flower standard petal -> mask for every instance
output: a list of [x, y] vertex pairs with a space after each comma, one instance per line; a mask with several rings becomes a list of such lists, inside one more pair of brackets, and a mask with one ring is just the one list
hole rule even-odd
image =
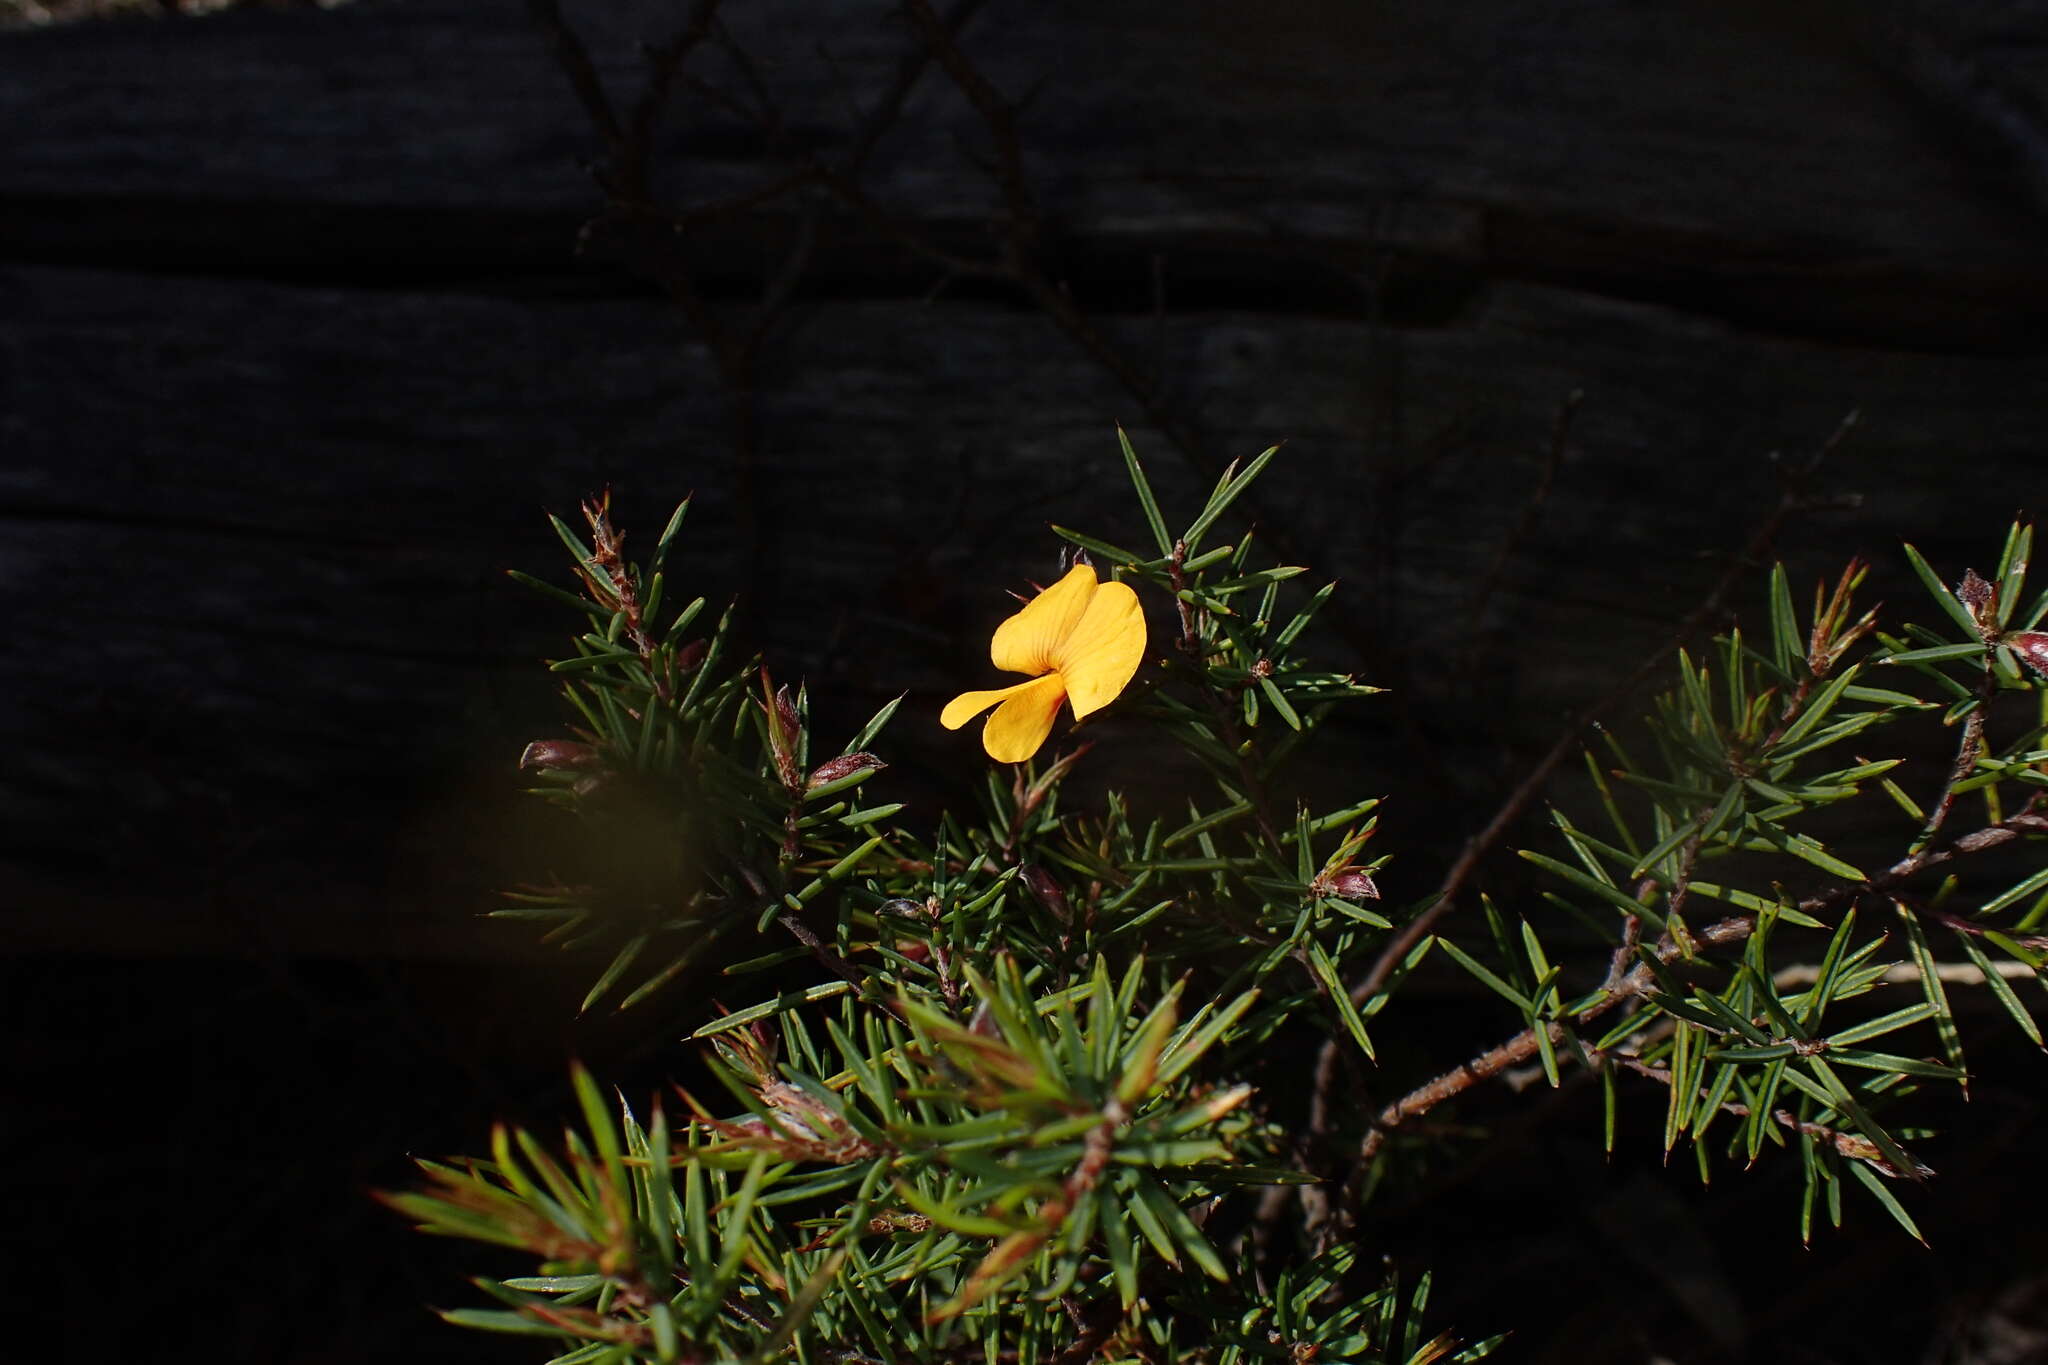
[[1055, 655], [1082, 617], [1096, 589], [1096, 576], [1092, 567], [1079, 563], [1057, 582], [1033, 598], [1024, 608], [1001, 623], [992, 637], [991, 658], [997, 669], [1040, 676], [1053, 670]]
[[1051, 673], [1011, 689], [1010, 694], [992, 714], [984, 730], [983, 743], [988, 755], [1000, 762], [1019, 763], [1029, 758], [1044, 744], [1067, 692], [1060, 674]]
[[1122, 582], [1110, 582], [1098, 586], [1079, 621], [1055, 654], [1054, 666], [1064, 679], [1077, 720], [1107, 705], [1126, 687], [1142, 661], [1148, 638], [1142, 609], [1134, 591]]

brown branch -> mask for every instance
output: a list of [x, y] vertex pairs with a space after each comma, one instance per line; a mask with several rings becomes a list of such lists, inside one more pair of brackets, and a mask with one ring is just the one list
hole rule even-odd
[[1170, 581], [1175, 593], [1182, 633], [1177, 646], [1196, 671], [1197, 689], [1210, 710], [1218, 730], [1217, 738], [1233, 756], [1239, 781], [1262, 835], [1276, 855], [1284, 854], [1284, 846], [1272, 814], [1264, 782], [1254, 768], [1228, 701], [1211, 686], [1202, 665], [1204, 646], [1200, 633], [1201, 609], [1181, 596], [1188, 588], [1184, 571], [1187, 549], [1185, 542], [1176, 541], [1168, 561]]
[[[1061, 1194], [1050, 1210], [1042, 1210], [1040, 1216], [1054, 1232], [1080, 1200], [1096, 1187], [1114, 1155], [1117, 1132], [1130, 1117], [1122, 1101], [1113, 1096], [1101, 1112], [1101, 1120], [1087, 1131], [1083, 1139], [1083, 1156], [1062, 1186]], [[1119, 1296], [1107, 1294], [1096, 1302], [1092, 1321], [1085, 1320], [1069, 1300], [1066, 1306], [1077, 1330], [1077, 1337], [1054, 1358], [1057, 1365], [1078, 1365], [1095, 1357], [1125, 1315]]]
[[1036, 236], [1039, 212], [1024, 169], [1020, 139], [1016, 135], [1015, 112], [1009, 101], [981, 73], [958, 46], [955, 31], [940, 19], [927, 0], [903, 0], [903, 9], [936, 60], [980, 116], [992, 135], [997, 163], [997, 178], [1011, 219], [1005, 241], [1020, 272]]
[[1526, 501], [1517, 523], [1501, 541], [1466, 613], [1469, 625], [1476, 627], [1504, 575], [1514, 552], [1534, 527], [1561, 467], [1573, 421], [1584, 398], [1584, 391], [1575, 389], [1563, 401], [1554, 418], [1544, 466], [1536, 487]]
[[[1363, 978], [1350, 990], [1353, 1003], [1361, 1005], [1381, 991], [1400, 962], [1448, 913], [1484, 858], [1538, 797], [1556, 770], [1579, 745], [1581, 732], [1635, 692], [1671, 654], [1705, 624], [1720, 614], [1735, 586], [1772, 543], [1787, 518], [1807, 505], [1802, 485], [1839, 443], [1857, 418], [1852, 411], [1810, 460], [1784, 470], [1784, 482], [1777, 502], [1702, 601], [1683, 620], [1665, 645], [1642, 660], [1618, 685], [1573, 717], [1552, 747], [1522, 779], [1481, 830], [1469, 838], [1427, 906], [1389, 939]], [[1334, 1095], [1345, 1043], [1332, 1036], [1320, 1045], [1311, 1081], [1307, 1134], [1312, 1145], [1326, 1142], [1335, 1129]], [[1311, 1186], [1301, 1186], [1302, 1198], [1312, 1206], [1326, 1199]], [[1525, 1060], [1537, 1047], [1532, 1033], [1520, 1058], [1502, 1061]], [[1361, 1154], [1360, 1169], [1376, 1147], [1374, 1143]]]
[[[2037, 792], [2022, 810], [1996, 823], [1959, 837], [1942, 849], [1922, 849], [1911, 853], [1862, 888], [1842, 887], [1829, 894], [1853, 895], [1863, 890], [1882, 889], [1895, 886], [1917, 872], [1945, 864], [1960, 856], [1970, 855], [2003, 845], [2030, 833], [2048, 833], [2048, 818], [2037, 810], [2047, 797]], [[1822, 899], [1821, 905], [1833, 903]]]
[[928, 896], [922, 908], [932, 927], [931, 948], [934, 966], [944, 999], [950, 1013], [958, 1014], [961, 1000], [959, 988], [954, 978], [952, 956], [946, 940], [947, 931], [943, 916], [943, 907], [938, 896]]
[[679, 232], [707, 223], [737, 216], [761, 205], [782, 197], [818, 179], [815, 169], [806, 165], [750, 188], [721, 198], [696, 202], [683, 209], [663, 212], [664, 221], [673, 229]]
[[[1875, 626], [1874, 609], [1842, 636], [1837, 629], [1848, 607], [1850, 590], [1862, 571], [1860, 563], [1853, 560], [1841, 577], [1832, 600], [1823, 607], [1818, 596], [1805, 662], [1805, 674], [1781, 704], [1776, 721], [1763, 737], [1751, 743], [1739, 737], [1723, 753], [1729, 773], [1743, 777], [1750, 776], [1811, 702], [1818, 684], [1827, 678], [1848, 646]], [[1689, 954], [1682, 917], [1714, 805], [1704, 804], [1690, 817], [1694, 829], [1681, 847], [1678, 868], [1666, 900], [1666, 915], [1672, 931]]]
[[[847, 174], [858, 174], [880, 140], [899, 120], [902, 108], [932, 60], [932, 48], [928, 41], [908, 51], [899, 63], [894, 79], [865, 121], [847, 162]], [[986, 0], [959, 0], [939, 21], [939, 30], [955, 42]]]
[[[1840, 884], [1799, 901], [1796, 908], [1808, 914], [1833, 908], [1867, 895], [1886, 894], [1922, 871], [2001, 845], [2029, 833], [2048, 833], [2048, 817], [2028, 810], [1961, 837], [1941, 849], [1914, 853], [1866, 882]], [[1525, 1030], [1492, 1049], [1429, 1082], [1382, 1109], [1361, 1144], [1359, 1170], [1375, 1156], [1393, 1128], [1534, 1055], [1540, 1049], [1536, 1030]], [[1648, 963], [1639, 963], [1617, 979], [1612, 970], [1603, 995], [1574, 1017], [1575, 1024], [1599, 1017], [1625, 1001], [1646, 994], [1656, 981]], [[1721, 946], [1742, 941], [1754, 930], [1754, 918], [1734, 915], [1693, 933], [1699, 946]], [[1652, 951], [1659, 964], [1668, 964], [1682, 955], [1679, 946], [1667, 936]], [[1552, 1044], [1563, 1040], [1563, 1026], [1553, 1022], [1546, 1026]], [[1944, 922], [1955, 917], [1917, 910]]]
[[673, 224], [657, 212], [617, 203], [583, 225], [578, 242], [578, 254], [606, 257], [657, 286], [675, 304], [704, 343], [722, 378], [732, 385], [744, 376], [744, 368], [730, 334], [703, 297], [687, 261], [676, 247], [677, 233]]
[[552, 53], [571, 83], [572, 91], [614, 156], [620, 155], [625, 145], [626, 135], [585, 45], [563, 17], [557, 0], [527, 0], [528, 13], [547, 39]]
[[[1384, 1143], [1388, 1131], [1483, 1081], [1533, 1057], [1541, 1048], [1536, 1030], [1526, 1030], [1429, 1082], [1383, 1108], [1362, 1143], [1359, 1155], [1360, 1167], [1371, 1160]], [[1603, 996], [1573, 1018], [1578, 1024], [1599, 1017], [1620, 1004], [1647, 993], [1655, 983], [1655, 974], [1647, 963], [1639, 963], [1608, 988]], [[1695, 942], [1704, 946], [1718, 946], [1746, 939], [1754, 929], [1755, 919], [1736, 915], [1709, 925], [1694, 933]], [[1651, 950], [1659, 963], [1668, 964], [1682, 955], [1677, 944], [1667, 938]], [[1544, 1029], [1552, 1045], [1565, 1041], [1563, 1025], [1551, 1022]]]
[[584, 502], [582, 508], [591, 532], [591, 560], [602, 573], [601, 579], [579, 569], [588, 594], [599, 606], [622, 613], [626, 633], [653, 683], [655, 694], [663, 703], [671, 699], [674, 683], [673, 660], [657, 663], [658, 645], [649, 632], [633, 571], [623, 556], [623, 536], [615, 529], [610, 516], [610, 489], [596, 499]]
[[2048, 215], [2048, 115], [2024, 84], [2000, 79], [2000, 74], [1927, 26], [1894, 17], [1882, 25], [1883, 57], [1945, 123], [1968, 130], [1976, 151], [1992, 153], [2002, 164], [2001, 186], [2017, 186], [2029, 201], [2038, 222]]
[[596, 176], [608, 199], [607, 212], [585, 224], [579, 237], [579, 252], [600, 248], [665, 291], [705, 341], [729, 384], [741, 379], [743, 367], [725, 330], [711, 313], [674, 241], [673, 225], [664, 221], [652, 201], [647, 181], [647, 164], [659, 112], [682, 59], [700, 43], [715, 11], [717, 0], [699, 0], [689, 22], [677, 38], [655, 51], [651, 78], [628, 122], [622, 122], [582, 39], [562, 15], [559, 0], [528, 0], [528, 14], [547, 39], [556, 61], [606, 147], [607, 160]]
[[1945, 822], [1955, 802], [1958, 785], [1974, 772], [1976, 763], [1984, 750], [1985, 714], [1997, 686], [1991, 647], [1987, 642], [1982, 680], [1976, 692], [1977, 704], [1965, 719], [1963, 733], [1958, 745], [1956, 757], [1938, 798], [1915, 844], [1917, 849], [1930, 843]]
[[[947, 251], [873, 202], [851, 178], [814, 163], [817, 179], [878, 230], [957, 277], [1000, 280], [1019, 286], [1072, 342], [1130, 395], [1148, 420], [1198, 473], [1213, 481], [1223, 466], [1200, 435], [1166, 402], [1162, 385], [1101, 332], [1060, 281], [1047, 270], [1039, 254], [1041, 214], [1027, 178], [1017, 128], [1017, 108], [983, 75], [957, 43], [957, 31], [973, 5], [963, 5], [951, 22], [940, 21], [927, 0], [903, 0], [904, 11], [929, 50], [988, 127], [995, 146], [995, 173], [1009, 216], [997, 258], [978, 260]], [[1340, 602], [1324, 616], [1370, 674], [1388, 675], [1371, 633]], [[1305, 563], [1308, 558], [1288, 533], [1271, 519], [1256, 490], [1240, 498], [1240, 515], [1261, 524], [1278, 554]], [[1412, 712], [1407, 695], [1397, 690], [1389, 697], [1397, 724], [1423, 763], [1440, 772], [1441, 766]]]
[[1353, 1002], [1361, 1004], [1379, 991], [1395, 967], [1452, 907], [1454, 901], [1478, 869], [1479, 863], [1538, 797], [1554, 771], [1577, 749], [1581, 732], [1635, 692], [1670, 656], [1704, 625], [1721, 614], [1733, 589], [1768, 549], [1789, 517], [1808, 506], [1803, 484], [1858, 419], [1853, 411], [1811, 459], [1784, 470], [1784, 485], [1776, 503], [1701, 602], [1687, 615], [1664, 645], [1644, 658], [1620, 683], [1572, 718], [1557, 741], [1513, 790], [1484, 827], [1468, 841], [1425, 910], [1396, 933], [1352, 992]]
[[[778, 916], [778, 922], [802, 944], [823, 967], [863, 991], [869, 982], [869, 976], [852, 963], [829, 948], [819, 936], [792, 913], [784, 913]], [[894, 1001], [881, 1001], [885, 1006], [894, 1010]]]
[[948, 275], [963, 278], [1004, 281], [1013, 281], [1014, 275], [1002, 262], [963, 256], [938, 245], [875, 202], [857, 182], [820, 162], [813, 162], [808, 172], [868, 223], [896, 243], [944, 270]]
[[[1773, 1111], [1771, 1117], [1783, 1127], [1826, 1143], [1841, 1155], [1864, 1162], [1888, 1177], [1896, 1179], [1925, 1179], [1936, 1174], [1932, 1168], [1916, 1163], [1910, 1175], [1884, 1158], [1876, 1145], [1857, 1135], [1817, 1123], [1800, 1119], [1790, 1111], [1782, 1108]], [[1607, 1061], [1669, 1087], [1674, 1083], [1670, 1071], [1643, 1063], [1639, 1058], [1611, 1053], [1603, 1054], [1589, 1052], [1592, 1061]], [[1753, 1112], [1752, 1107], [1729, 1099], [1719, 1105], [1720, 1111], [1747, 1119]]]
[[[865, 118], [844, 162], [836, 167], [809, 153], [803, 154], [804, 167], [791, 178], [797, 183], [814, 181], [895, 242], [958, 276], [1010, 279], [1013, 273], [1000, 262], [970, 259], [944, 250], [875, 203], [858, 180], [879, 142], [900, 119], [903, 106], [934, 58], [936, 47], [929, 39], [904, 54], [892, 81]], [[986, 0], [960, 0], [943, 17], [933, 16], [947, 46], [957, 53], [957, 38]]]
[[[1957, 914], [1945, 910], [1909, 905], [1909, 909], [1921, 916], [1961, 934], [1978, 937], [1994, 931], [1991, 927]], [[2048, 951], [2048, 935], [2010, 935], [2010, 941], [2024, 948]]]
[[[1213, 481], [1223, 467], [1204, 440], [1165, 400], [1160, 383], [1103, 334], [1063, 285], [1047, 271], [1038, 253], [1041, 216], [1025, 172], [1014, 107], [961, 50], [953, 29], [939, 22], [928, 0], [903, 0], [904, 10], [938, 61], [986, 124], [996, 148], [996, 176], [1010, 218], [998, 261], [977, 261], [946, 252], [893, 218], [839, 177], [827, 177], [824, 182], [879, 229], [958, 276], [1006, 280], [1022, 288], [1063, 333], [1136, 401], [1146, 418], [1199, 474]], [[1385, 674], [1370, 634], [1340, 604], [1327, 617], [1370, 672]], [[1289, 560], [1307, 559], [1289, 535], [1269, 518], [1256, 491], [1249, 491], [1239, 500], [1247, 520], [1261, 522], [1277, 552]], [[1401, 727], [1426, 759], [1435, 753], [1423, 740], [1403, 693], [1391, 696]]]
[[[861, 198], [856, 180], [884, 133], [898, 121], [905, 102], [935, 52], [951, 47], [951, 33], [966, 22], [983, 0], [962, 0], [943, 22], [923, 8], [942, 41], [909, 53], [860, 129], [842, 168], [830, 168], [792, 147], [773, 93], [748, 55], [717, 22], [718, 0], [694, 0], [684, 24], [670, 40], [647, 49], [648, 78], [628, 117], [622, 118], [602, 84], [586, 47], [563, 17], [558, 0], [529, 0], [529, 9], [608, 152], [597, 179], [607, 195], [606, 209], [583, 228], [579, 249], [608, 255], [631, 272], [654, 282], [680, 310], [703, 341], [728, 394], [737, 522], [749, 551], [750, 578], [763, 588], [751, 601], [771, 598], [780, 560], [774, 553], [774, 502], [761, 497], [757, 469], [761, 435], [757, 397], [761, 356], [809, 270], [819, 236], [822, 203], [805, 218], [779, 268], [768, 279], [749, 319], [736, 325], [721, 317], [704, 296], [681, 232], [697, 224], [742, 212], [817, 182], [846, 198]], [[648, 171], [661, 118], [678, 83], [735, 110], [740, 117], [765, 127], [773, 145], [804, 164], [751, 190], [673, 213], [655, 202]], [[755, 98], [750, 107], [684, 72], [685, 61], [709, 39], [717, 39]]]
[[649, 68], [647, 83], [632, 111], [619, 156], [622, 188], [639, 202], [651, 202], [647, 170], [661, 115], [665, 111], [672, 85], [684, 61], [713, 31], [720, 0], [697, 0], [682, 28], [668, 41], [650, 47], [646, 52]]

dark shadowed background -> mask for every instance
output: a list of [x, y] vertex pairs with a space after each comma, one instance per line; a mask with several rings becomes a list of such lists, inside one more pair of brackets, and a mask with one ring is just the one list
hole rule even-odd
[[[1325, 780], [1353, 796], [1388, 791], [1386, 895], [1412, 902], [1577, 713], [1668, 642], [1761, 526], [1804, 588], [1855, 553], [1877, 560], [1871, 597], [1911, 601], [1896, 543], [1910, 537], [1948, 577], [1991, 565], [2011, 513], [2043, 505], [2048, 438], [2048, 5], [2038, 0], [1716, 0], [1275, 0], [1271, 3], [815, 0], [522, 5], [513, 0], [379, 0], [46, 24], [12, 0], [0, 43], [0, 983], [6, 1030], [5, 1189], [19, 1359], [528, 1360], [532, 1349], [439, 1327], [419, 1305], [460, 1303], [486, 1257], [411, 1236], [364, 1192], [406, 1179], [405, 1156], [476, 1149], [495, 1116], [553, 1125], [572, 1053], [642, 1094], [675, 1064], [643, 1019], [573, 1018], [592, 971], [479, 914], [546, 865], [557, 830], [519, 795], [522, 744], [564, 729], [544, 667], [572, 622], [507, 582], [508, 566], [566, 578], [544, 517], [607, 485], [643, 548], [683, 495], [697, 499], [670, 573], [690, 592], [743, 597], [741, 627], [781, 677], [806, 678], [828, 735], [907, 689], [884, 778], [927, 811], [979, 775], [973, 741], [937, 729], [937, 704], [979, 677], [1002, 589], [1056, 570], [1051, 521], [1136, 539], [1112, 426], [1120, 421], [1183, 515], [1225, 462], [1284, 441], [1252, 516], [1288, 557], [1344, 584], [1323, 651], [1394, 692], [1332, 727]], [[1972, 1104], [1939, 1112], [1923, 1251], [1867, 1209], [1802, 1251], [1789, 1169], [1723, 1174], [1715, 1191], [1660, 1165], [1651, 1114], [1603, 1161], [1591, 1090], [1486, 1097], [1466, 1162], [1368, 1224], [1397, 1263], [1437, 1266], [1441, 1317], [1473, 1335], [1517, 1328], [1508, 1360], [1978, 1362], [2048, 1359], [2048, 1234], [2010, 1201], [2011, 1173], [2038, 1163], [2045, 1061], [1990, 1028]], [[1417, 1075], [1470, 1049], [1464, 984], [1422, 979], [1386, 1066]], [[1787, 482], [1858, 411], [1817, 473]]]

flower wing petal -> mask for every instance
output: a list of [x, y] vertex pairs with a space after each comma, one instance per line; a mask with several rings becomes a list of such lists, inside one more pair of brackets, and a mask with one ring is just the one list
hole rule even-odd
[[1107, 705], [1127, 686], [1142, 660], [1148, 642], [1144, 615], [1135, 591], [1122, 582], [1108, 582], [1098, 586], [1079, 621], [1054, 658], [1055, 667], [1064, 678], [1077, 720]]
[[992, 638], [991, 657], [997, 669], [1039, 675], [1053, 671], [1057, 652], [1081, 619], [1097, 588], [1094, 568], [1079, 563], [1064, 576], [999, 625]]
[[1009, 690], [1012, 694], [992, 714], [983, 732], [984, 749], [998, 762], [1021, 762], [1029, 758], [1042, 746], [1049, 734], [1066, 691], [1062, 678], [1054, 672]]
[[940, 717], [941, 723], [947, 729], [958, 729], [990, 707], [1035, 684], [1038, 680], [1034, 679], [1003, 688], [972, 691], [961, 694], [947, 704]]

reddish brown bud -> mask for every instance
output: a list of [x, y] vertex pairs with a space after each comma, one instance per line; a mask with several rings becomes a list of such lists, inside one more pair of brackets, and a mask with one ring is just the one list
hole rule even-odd
[[1338, 897], [1349, 900], [1380, 899], [1380, 893], [1373, 880], [1367, 873], [1351, 868], [1339, 874], [1333, 880], [1333, 890]]
[[687, 642], [677, 650], [674, 657], [675, 667], [678, 672], [685, 673], [693, 671], [702, 661], [708, 649], [708, 642], [700, 638]]
[[802, 775], [795, 757], [801, 735], [800, 718], [787, 686], [776, 689], [765, 667], [760, 674], [762, 698], [759, 702], [767, 719], [767, 739], [778, 777], [786, 788], [795, 792], [803, 787]]
[[592, 559], [609, 571], [621, 563], [621, 551], [624, 535], [616, 531], [610, 520], [611, 490], [607, 487], [599, 496], [582, 502], [581, 509], [591, 530]]
[[775, 696], [775, 707], [786, 734], [794, 736], [800, 728], [800, 719], [790, 689], [786, 684], [777, 689]]
[[1380, 898], [1380, 893], [1370, 875], [1354, 866], [1347, 865], [1334, 872], [1326, 871], [1320, 872], [1312, 879], [1307, 888], [1310, 896], [1336, 898], [1354, 901]]
[[1035, 864], [1025, 864], [1020, 871], [1020, 878], [1033, 895], [1046, 910], [1063, 923], [1067, 922], [1071, 916], [1064, 892], [1055, 879], [1043, 868]]
[[1972, 570], [1967, 570], [1964, 578], [1956, 588], [1957, 599], [1968, 609], [1980, 632], [1987, 639], [1997, 631], [1997, 611], [1998, 591], [1995, 585], [1981, 578]]
[[532, 768], [539, 769], [576, 770], [595, 768], [601, 764], [601, 756], [593, 746], [578, 742], [563, 740], [543, 740], [530, 743], [522, 753], [518, 765], [521, 770]]
[[868, 752], [862, 751], [836, 757], [820, 764], [811, 772], [806, 785], [806, 791], [814, 791], [820, 787], [863, 772], [877, 770], [889, 766], [882, 760]]
[[2015, 654], [2042, 676], [2048, 679], [2048, 633], [2033, 631], [2022, 631], [2006, 635], [2002, 642], [2011, 648]]

